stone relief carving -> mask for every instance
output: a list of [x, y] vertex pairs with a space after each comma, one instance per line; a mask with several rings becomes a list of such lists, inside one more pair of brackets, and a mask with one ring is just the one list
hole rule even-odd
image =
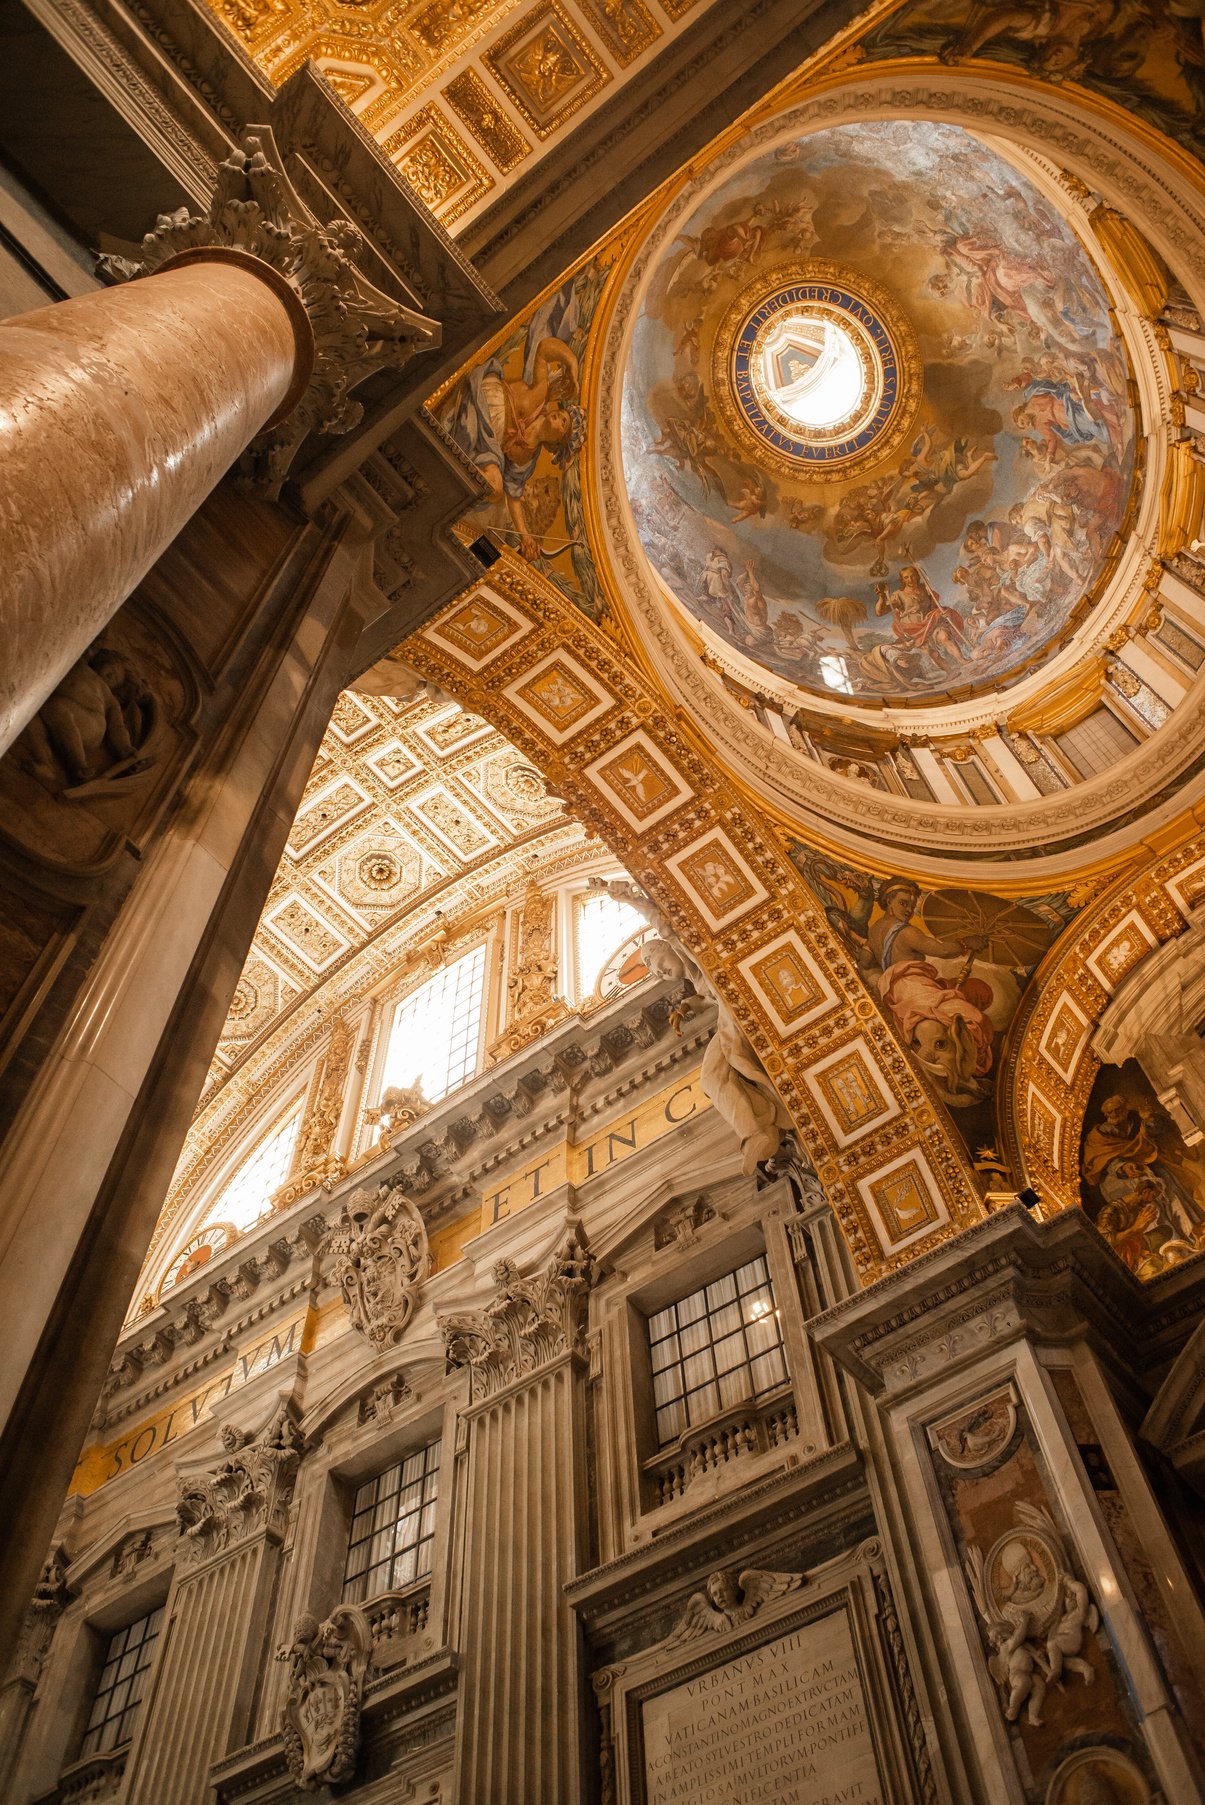
[[584, 1343], [585, 1305], [593, 1274], [593, 1256], [588, 1252], [579, 1226], [575, 1226], [542, 1271], [525, 1279], [512, 1259], [502, 1259], [492, 1270], [497, 1297], [481, 1311], [458, 1313], [439, 1319], [449, 1364], [469, 1368], [472, 1402], [492, 1395], [512, 1381], [534, 1373], [560, 1354], [582, 1351]]
[[11, 1672], [30, 1686], [36, 1686], [59, 1620], [72, 1594], [67, 1582], [67, 1573], [71, 1558], [64, 1544], [59, 1543], [52, 1548], [44, 1565], [21, 1624]]
[[24, 768], [53, 794], [72, 801], [110, 794], [156, 762], [147, 749], [154, 736], [160, 713], [159, 701], [134, 659], [98, 640], [59, 683], [25, 730]]
[[398, 1344], [414, 1313], [423, 1281], [429, 1274], [431, 1262], [425, 1225], [415, 1204], [397, 1183], [356, 1189], [345, 1201], [340, 1219], [328, 1230], [317, 1250], [319, 1259], [331, 1259], [331, 1280], [339, 1285], [351, 1324], [379, 1351]]
[[662, 1212], [656, 1219], [654, 1225], [654, 1246], [658, 1251], [668, 1247], [688, 1248], [697, 1241], [700, 1230], [709, 1222], [715, 1220], [717, 1213], [701, 1195], [691, 1202], [668, 1212]]
[[412, 1388], [401, 1374], [395, 1374], [389, 1378], [377, 1383], [361, 1396], [358, 1407], [358, 1419], [361, 1424], [368, 1422], [387, 1423], [402, 1406], [413, 1399], [415, 1395]]
[[431, 1108], [424, 1094], [420, 1080], [409, 1086], [390, 1086], [383, 1092], [378, 1104], [365, 1111], [365, 1122], [379, 1129], [378, 1144], [382, 1151], [391, 1150], [395, 1136], [411, 1126]]
[[1086, 1585], [1072, 1574], [1064, 1547], [1049, 1511], [1020, 1501], [1014, 1505], [1014, 1527], [998, 1538], [986, 1556], [972, 1544], [965, 1563], [969, 1583], [991, 1651], [987, 1667], [1000, 1688], [1005, 1720], [1016, 1723], [1024, 1706], [1029, 1725], [1041, 1726], [1043, 1704], [1049, 1687], [1076, 1673], [1086, 1684], [1095, 1682], [1095, 1671], [1080, 1651], [1099, 1626], [1099, 1614]]
[[283, 1208], [317, 1186], [330, 1190], [346, 1173], [346, 1161], [332, 1150], [343, 1108], [344, 1094], [352, 1051], [352, 1035], [341, 1014], [334, 1019], [317, 1093], [304, 1123], [293, 1163], [295, 1175], [272, 1197], [275, 1208]]
[[753, 1617], [767, 1604], [806, 1583], [806, 1575], [774, 1572], [750, 1568], [738, 1572], [734, 1569], [719, 1569], [708, 1576], [704, 1590], [692, 1594], [674, 1628], [660, 1646], [667, 1648], [731, 1629]]
[[100, 272], [116, 282], [148, 275], [185, 253], [223, 247], [244, 251], [271, 265], [296, 293], [312, 327], [315, 350], [313, 371], [304, 393], [285, 421], [259, 434], [245, 460], [246, 473], [276, 493], [303, 438], [312, 430], [342, 435], [359, 424], [363, 411], [350, 392], [374, 370], [403, 368], [417, 352], [440, 343], [440, 324], [396, 302], [372, 286], [354, 266], [363, 244], [360, 231], [344, 218], [323, 227], [307, 209], [290, 183], [270, 128], [255, 124], [219, 166], [208, 213], [191, 215], [186, 207], [158, 218], [154, 229], [144, 237], [138, 262], [108, 255], [100, 260]]
[[263, 1429], [254, 1436], [227, 1424], [220, 1430], [225, 1457], [208, 1475], [180, 1477], [176, 1510], [179, 1532], [191, 1557], [198, 1560], [220, 1551], [261, 1530], [282, 1534], [296, 1479], [302, 1441], [287, 1405], [283, 1401]]
[[518, 931], [518, 943], [514, 965], [508, 979], [509, 1021], [506, 1030], [489, 1048], [492, 1057], [505, 1058], [530, 1043], [568, 1013], [566, 1004], [555, 993], [559, 967], [555, 952], [555, 896], [544, 893], [534, 877], [526, 885]]
[[641, 952], [648, 969], [659, 979], [684, 981], [690, 986], [676, 1010], [676, 1028], [694, 1012], [712, 1003], [717, 1009], [717, 1026], [704, 1054], [700, 1074], [701, 1088], [741, 1143], [743, 1171], [748, 1174], [781, 1157], [791, 1122], [755, 1050], [698, 963], [677, 938], [660, 909], [633, 884], [625, 880], [591, 879], [591, 886], [631, 905], [654, 930], [654, 936], [641, 943]]
[[282, 1726], [286, 1755], [293, 1778], [303, 1791], [313, 1791], [349, 1779], [355, 1770], [365, 1680], [372, 1657], [372, 1632], [367, 1616], [357, 1606], [339, 1606], [324, 1622], [307, 1613], [296, 1620], [292, 1642], [279, 1648], [275, 1659], [289, 1662], [289, 1686], [282, 1712]]
[[161, 793], [183, 740], [194, 690], [188, 673], [177, 666], [165, 638], [133, 608], [114, 620], [63, 677], [0, 763], [0, 810], [7, 834], [46, 865], [76, 867], [96, 864], [110, 856], [128, 834], [138, 835], [139, 823]]
[[1011, 1442], [1017, 1426], [1017, 1397], [1014, 1385], [1010, 1382], [997, 1391], [979, 1399], [972, 1405], [931, 1425], [928, 1430], [930, 1444], [950, 1466], [963, 1470], [982, 1468], [996, 1459]]

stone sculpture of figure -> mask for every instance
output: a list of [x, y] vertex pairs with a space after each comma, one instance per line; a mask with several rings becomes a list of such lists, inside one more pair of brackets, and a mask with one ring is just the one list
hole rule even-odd
[[431, 1107], [424, 1094], [421, 1079], [408, 1086], [390, 1086], [382, 1094], [377, 1105], [365, 1111], [365, 1119], [371, 1125], [380, 1127], [382, 1144], [388, 1146], [394, 1135], [410, 1126]]
[[712, 1003], [717, 1011], [717, 1025], [704, 1055], [699, 1079], [704, 1093], [737, 1136], [742, 1148], [742, 1169], [747, 1175], [780, 1155], [791, 1122], [755, 1050], [702, 969], [673, 932], [661, 911], [631, 881], [592, 879], [591, 886], [631, 905], [654, 930], [655, 938], [645, 940], [639, 949], [651, 973], [665, 981], [687, 981], [692, 987], [675, 1011], [675, 1026], [696, 1010]]
[[292, 1642], [281, 1647], [275, 1658], [290, 1663], [288, 1692], [281, 1715], [286, 1755], [294, 1780], [303, 1791], [314, 1791], [349, 1779], [355, 1769], [364, 1684], [372, 1654], [371, 1626], [365, 1613], [356, 1606], [339, 1606], [322, 1624], [308, 1612], [297, 1619]]
[[1077, 1674], [1086, 1684], [1095, 1680], [1095, 1671], [1082, 1652], [1085, 1638], [1099, 1627], [1099, 1614], [1086, 1585], [1071, 1572], [1067, 1552], [1048, 1510], [1019, 1501], [1014, 1507], [1015, 1528], [1001, 1537], [985, 1557], [977, 1546], [970, 1547], [965, 1565], [968, 1581], [983, 1623], [989, 1649], [988, 1670], [1001, 1688], [1003, 1713], [1008, 1722], [1016, 1723], [1024, 1706], [1027, 1722], [1038, 1727], [1051, 1685], [1061, 1688], [1066, 1675]]
[[57, 793], [73, 796], [85, 785], [127, 778], [147, 769], [154, 761], [140, 755], [158, 720], [158, 704], [122, 655], [106, 646], [94, 646], [64, 677], [26, 728], [26, 769], [40, 782]]
[[708, 1576], [704, 1590], [691, 1595], [678, 1622], [663, 1644], [667, 1647], [730, 1629], [752, 1617], [768, 1603], [806, 1584], [803, 1574], [779, 1573], [749, 1568], [736, 1574], [730, 1569], [717, 1570]]
[[1017, 1723], [1023, 1705], [1027, 1705], [1027, 1721], [1034, 1726], [1042, 1725], [1041, 1711], [1048, 1684], [1039, 1669], [1037, 1660], [1028, 1643], [1029, 1618], [1023, 1614], [1014, 1626], [997, 1622], [988, 1632], [993, 1652], [988, 1664], [990, 1673], [1006, 1691], [1004, 1714], [1008, 1722]]
[[1087, 1683], [1094, 1683], [1095, 1672], [1089, 1663], [1081, 1657], [1080, 1652], [1086, 1631], [1096, 1631], [1099, 1621], [1099, 1614], [1086, 1585], [1069, 1574], [1064, 1574], [1063, 1579], [1060, 1616], [1046, 1638], [1046, 1652], [1051, 1683], [1059, 1682], [1064, 1671], [1076, 1673]]

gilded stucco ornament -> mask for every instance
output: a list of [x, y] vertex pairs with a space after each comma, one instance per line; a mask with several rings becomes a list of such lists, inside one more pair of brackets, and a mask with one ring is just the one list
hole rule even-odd
[[289, 1688], [282, 1710], [283, 1738], [291, 1775], [303, 1791], [312, 1792], [351, 1778], [356, 1764], [364, 1686], [373, 1651], [371, 1626], [365, 1612], [356, 1606], [343, 1605], [322, 1622], [307, 1612], [296, 1619], [292, 1642], [279, 1648], [275, 1659], [289, 1663]]
[[303, 382], [299, 377], [277, 420], [269, 422], [243, 457], [244, 474], [274, 495], [287, 475], [294, 456], [309, 431], [344, 434], [357, 426], [364, 411], [350, 392], [374, 370], [403, 368], [416, 353], [440, 344], [441, 324], [399, 303], [370, 284], [354, 265], [363, 243], [359, 231], [345, 218], [322, 225], [302, 202], [288, 178], [270, 127], [250, 126], [241, 143], [218, 166], [209, 211], [194, 215], [185, 208], [161, 216], [143, 240], [139, 260], [102, 256], [100, 272], [116, 282], [150, 275], [175, 263], [229, 253], [258, 260], [276, 273], [282, 300], [289, 297], [298, 343], [298, 363], [310, 366]]
[[340, 1219], [327, 1232], [317, 1250], [319, 1259], [331, 1260], [330, 1279], [340, 1287], [350, 1323], [380, 1351], [398, 1344], [415, 1311], [422, 1285], [431, 1268], [426, 1229], [418, 1209], [399, 1184], [359, 1187], [345, 1201]]

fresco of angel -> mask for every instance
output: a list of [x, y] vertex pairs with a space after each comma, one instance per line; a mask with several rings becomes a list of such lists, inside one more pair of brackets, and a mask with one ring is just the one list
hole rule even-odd
[[537, 305], [525, 325], [457, 383], [441, 411], [440, 422], [481, 474], [489, 494], [484, 510], [496, 533], [592, 614], [601, 606], [597, 578], [586, 546], [579, 463], [588, 423], [581, 402], [581, 369], [591, 321], [609, 273], [597, 260], [585, 266]]

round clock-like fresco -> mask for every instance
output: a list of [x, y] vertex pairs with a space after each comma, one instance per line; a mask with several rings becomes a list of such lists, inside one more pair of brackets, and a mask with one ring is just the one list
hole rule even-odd
[[716, 334], [711, 387], [727, 425], [758, 461], [768, 462], [788, 478], [805, 476], [814, 481], [845, 481], [857, 467], [884, 457], [901, 439], [916, 411], [920, 394], [918, 351], [906, 318], [880, 284], [846, 274], [838, 265], [807, 259], [760, 278], [733, 299]]
[[627, 494], [643, 551], [674, 600], [728, 646], [807, 691], [869, 701], [939, 701], [999, 686], [1040, 664], [1064, 638], [1105, 568], [1125, 518], [1134, 464], [1135, 429], [1125, 356], [1095, 266], [1059, 208], [989, 146], [955, 126], [882, 120], [832, 128], [762, 149], [715, 181], [655, 255], [644, 282], [625, 372], [621, 436]]

